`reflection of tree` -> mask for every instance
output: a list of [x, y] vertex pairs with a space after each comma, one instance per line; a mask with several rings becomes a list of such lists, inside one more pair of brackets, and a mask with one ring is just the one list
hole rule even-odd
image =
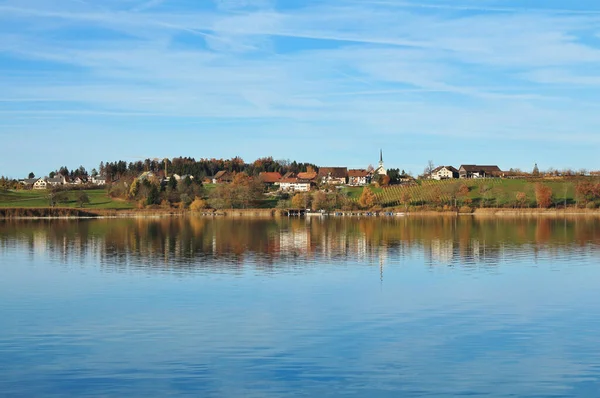
[[32, 253], [53, 256], [63, 261], [84, 262], [85, 258], [91, 263], [99, 261], [106, 268], [137, 268], [146, 270], [157, 269], [179, 272], [195, 269], [213, 272], [224, 269], [237, 270], [249, 264], [266, 271], [274, 267], [298, 263], [315, 264], [317, 258], [325, 258], [329, 261], [357, 260], [378, 263], [375, 259], [423, 251], [430, 262], [440, 264], [497, 263], [506, 251], [547, 250], [552, 254], [600, 243], [600, 220], [593, 218], [576, 219], [534, 218], [510, 219], [459, 217], [352, 218], [272, 219], [218, 219], [198, 217], [175, 218], [102, 220], [72, 222], [64, 221], [7, 221], [0, 225], [0, 250], [10, 246], [18, 246]]

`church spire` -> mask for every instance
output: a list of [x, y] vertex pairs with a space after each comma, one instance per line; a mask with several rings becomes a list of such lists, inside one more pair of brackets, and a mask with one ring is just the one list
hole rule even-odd
[[382, 149], [380, 149], [380, 163], [383, 163]]

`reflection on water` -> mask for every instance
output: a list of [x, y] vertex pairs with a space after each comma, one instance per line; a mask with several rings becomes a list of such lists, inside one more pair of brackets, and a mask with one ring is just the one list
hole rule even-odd
[[71, 221], [0, 221], [0, 396], [154, 396], [177, 395], [228, 397], [335, 396], [600, 396], [600, 304], [597, 299], [597, 286], [600, 279], [600, 220], [593, 218], [540, 218], [514, 219], [432, 218], [231, 220], [188, 217], [178, 218]]
[[12, 248], [36, 255], [53, 257], [60, 260], [97, 259], [103, 267], [139, 267], [150, 271], [154, 269], [175, 270], [181, 272], [199, 270], [221, 272], [223, 267], [236, 268], [250, 264], [267, 270], [292, 264], [311, 264], [316, 258], [334, 262], [351, 260], [379, 261], [423, 252], [429, 265], [495, 265], [503, 258], [517, 256], [570, 256], [585, 253], [593, 254], [600, 243], [600, 220], [593, 218], [559, 218], [502, 219], [444, 218], [357, 219], [343, 218], [325, 219], [237, 220], [188, 217], [178, 218], [82, 221], [78, 222], [54, 221], [7, 222], [0, 224], [0, 247], [5, 250]]

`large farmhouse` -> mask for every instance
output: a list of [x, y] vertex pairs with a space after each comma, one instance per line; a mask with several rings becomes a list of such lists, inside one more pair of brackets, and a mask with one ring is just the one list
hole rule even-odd
[[462, 165], [459, 169], [459, 175], [461, 179], [482, 178], [498, 177], [502, 177], [503, 173], [499, 167], [495, 165]]
[[345, 167], [323, 167], [319, 169], [318, 177], [320, 182], [323, 184], [341, 185], [346, 184], [348, 175], [348, 169]]

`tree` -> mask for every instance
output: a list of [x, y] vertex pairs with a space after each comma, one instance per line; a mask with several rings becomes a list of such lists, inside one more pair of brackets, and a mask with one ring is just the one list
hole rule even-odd
[[159, 204], [160, 202], [160, 193], [156, 184], [151, 184], [147, 197], [146, 204], [148, 205], [152, 205]]
[[461, 184], [457, 194], [457, 195], [464, 203], [464, 200], [468, 197], [470, 190], [470, 188], [465, 184]]
[[137, 197], [137, 196], [139, 192], [140, 183], [138, 178], [134, 179], [131, 185], [129, 190], [128, 197], [132, 199]]
[[544, 184], [537, 183], [535, 187], [535, 193], [537, 205], [541, 208], [549, 208], [552, 203], [552, 189]]
[[80, 191], [77, 197], [77, 202], [79, 207], [84, 207], [85, 204], [89, 204], [90, 202], [90, 201], [89, 197], [85, 191]]
[[431, 160], [429, 160], [424, 170], [424, 176], [426, 177], [430, 176], [435, 168], [435, 165], [433, 161]]
[[522, 208], [525, 206], [527, 199], [527, 194], [524, 192], [517, 192], [516, 195], [516, 202], [519, 207]]
[[322, 191], [318, 191], [314, 193], [312, 200], [312, 210], [316, 211], [319, 210], [323, 209], [326, 205], [327, 199], [327, 195]]
[[361, 195], [359, 199], [359, 206], [364, 209], [372, 208], [376, 203], [376, 196], [370, 188], [366, 187], [364, 187]]
[[35, 178], [35, 174], [32, 172], [31, 171], [28, 175], [28, 178], [31, 179]]
[[174, 177], [170, 177], [167, 185], [170, 190], [176, 190], [178, 183], [177, 185], [177, 181]]
[[532, 173], [533, 176], [538, 177], [540, 174], [540, 172], [537, 164], [537, 162], [534, 166]]
[[49, 178], [54, 178], [56, 175], [57, 174], [53, 171], [49, 173]]
[[208, 207], [206, 201], [200, 198], [196, 197], [194, 201], [190, 204], [190, 210], [193, 212], [198, 212]]
[[291, 205], [295, 208], [298, 209], [306, 209], [308, 205], [308, 195], [300, 193], [297, 193], [292, 199]]
[[387, 172], [387, 174], [390, 179], [389, 183], [392, 184], [397, 184], [400, 182], [401, 174], [399, 169], [389, 169]]
[[407, 189], [404, 189], [400, 195], [400, 202], [404, 205], [405, 209], [405, 211], [407, 211], [412, 199], [411, 194]]

